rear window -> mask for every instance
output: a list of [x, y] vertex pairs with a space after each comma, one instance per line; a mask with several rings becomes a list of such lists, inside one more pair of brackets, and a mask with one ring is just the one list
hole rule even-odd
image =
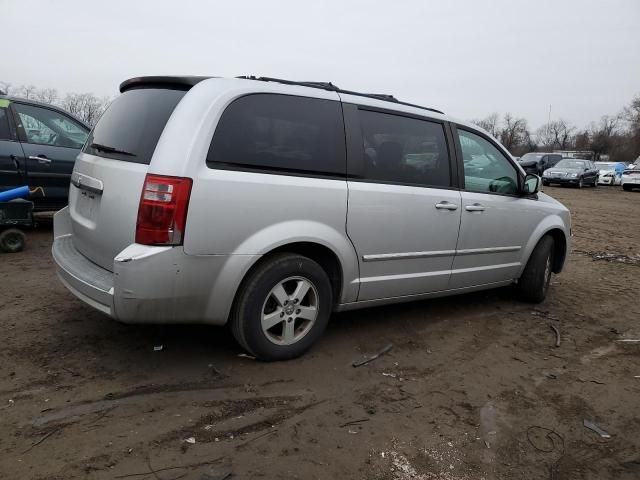
[[341, 106], [338, 101], [274, 94], [252, 94], [235, 100], [224, 112], [216, 129], [207, 158], [209, 168], [246, 169], [280, 173], [305, 173], [346, 176], [345, 138]]
[[98, 156], [136, 163], [149, 164], [160, 136], [175, 107], [187, 92], [180, 90], [143, 88], [126, 91], [111, 104], [92, 131], [83, 151]]

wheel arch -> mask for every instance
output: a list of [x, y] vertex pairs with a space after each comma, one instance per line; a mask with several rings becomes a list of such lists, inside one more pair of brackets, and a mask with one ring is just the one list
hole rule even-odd
[[524, 260], [522, 263], [521, 275], [527, 264], [534, 249], [543, 237], [547, 235], [551, 236], [554, 241], [554, 250], [552, 270], [556, 274], [561, 272], [564, 266], [569, 248], [569, 240], [561, 222], [557, 222], [552, 219], [548, 219], [540, 225], [539, 225], [530, 239], [525, 248]]

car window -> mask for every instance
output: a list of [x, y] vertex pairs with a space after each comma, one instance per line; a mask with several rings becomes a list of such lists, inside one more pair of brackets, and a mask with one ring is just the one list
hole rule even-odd
[[95, 126], [87, 143], [84, 152], [105, 158], [141, 164], [149, 164], [160, 137], [166, 126], [175, 108], [185, 95], [186, 91], [161, 88], [140, 88], [125, 91], [113, 101]]
[[362, 131], [364, 155], [365, 179], [376, 181], [443, 187], [450, 187], [450, 178], [449, 155], [443, 125], [439, 123], [396, 115], [365, 110], [359, 110], [359, 117]]
[[341, 105], [338, 101], [274, 94], [254, 94], [237, 99], [224, 111], [214, 134], [207, 158], [207, 165], [212, 168], [233, 168], [238, 167], [271, 171], [311, 173], [346, 176], [346, 148]]
[[11, 140], [10, 130], [9, 126], [8, 117], [9, 109], [0, 107], [0, 140]]
[[463, 158], [465, 181], [465, 190], [488, 193], [516, 194], [518, 190], [518, 179], [516, 170], [503, 153], [487, 140], [480, 136], [464, 130], [457, 129]]
[[27, 143], [40, 144], [64, 147], [77, 148], [82, 147], [88, 135], [88, 131], [65, 115], [50, 109], [37, 107], [19, 103], [13, 103], [14, 107], [18, 114], [22, 128], [25, 133]]

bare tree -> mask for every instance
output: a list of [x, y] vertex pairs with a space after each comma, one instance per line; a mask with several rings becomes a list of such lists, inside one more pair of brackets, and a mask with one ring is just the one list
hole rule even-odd
[[536, 136], [538, 143], [546, 147], [553, 148], [558, 148], [564, 150], [570, 148], [573, 144], [573, 136], [575, 129], [575, 127], [565, 120], [560, 119], [558, 120], [552, 121], [540, 127], [536, 132]]
[[500, 142], [511, 152], [517, 147], [527, 143], [527, 137], [530, 136], [526, 119], [522, 118], [517, 118], [508, 112], [504, 117], [503, 123], [499, 133]]
[[28, 99], [35, 99], [38, 90], [35, 85], [23, 85], [12, 91], [12, 95], [23, 98]]
[[94, 125], [109, 104], [109, 98], [105, 97], [99, 98], [90, 93], [70, 93], [65, 96], [60, 105], [66, 110], [84, 121], [90, 125]]
[[499, 134], [499, 128], [500, 118], [499, 114], [494, 112], [488, 116], [483, 119], [472, 120], [472, 122], [482, 128], [488, 132], [493, 136], [497, 138]]
[[0, 91], [8, 95], [10, 94], [12, 90], [12, 86], [11, 83], [4, 81], [0, 81]]
[[612, 116], [604, 115], [598, 123], [592, 123], [590, 129], [590, 145], [591, 149], [598, 154], [609, 153], [609, 151], [615, 142], [616, 137], [618, 137], [620, 132], [621, 116], [619, 115]]
[[58, 92], [56, 89], [46, 88], [44, 89], [40, 89], [35, 92], [34, 97], [37, 101], [48, 104], [56, 104], [58, 97]]

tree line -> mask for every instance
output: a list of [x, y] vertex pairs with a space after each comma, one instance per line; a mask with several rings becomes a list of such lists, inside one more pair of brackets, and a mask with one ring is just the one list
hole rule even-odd
[[108, 105], [112, 101], [108, 96], [98, 97], [91, 93], [67, 93], [61, 96], [57, 89], [47, 88], [38, 88], [33, 85], [23, 85], [15, 87], [7, 82], [0, 81], [0, 90], [6, 94], [11, 96], [34, 100], [46, 104], [57, 105], [93, 127]]
[[[548, 122], [534, 131], [530, 129], [526, 119], [509, 113], [503, 115], [493, 113], [482, 119], [473, 119], [473, 123], [483, 128], [496, 138], [516, 157], [532, 151], [575, 150], [589, 150], [601, 155], [607, 153], [612, 160], [621, 161], [631, 161], [640, 155], [640, 93], [619, 114], [602, 116], [599, 121], [591, 122], [588, 127], [580, 129], [566, 120], [559, 119]], [[98, 97], [91, 93], [67, 93], [62, 97], [56, 89], [46, 88], [41, 89], [31, 85], [22, 85], [14, 88], [10, 83], [0, 81], [0, 90], [9, 95], [20, 97], [58, 106], [93, 126], [112, 100], [108, 96]]]
[[473, 123], [483, 128], [496, 138], [515, 156], [520, 156], [527, 152], [561, 150], [588, 150], [600, 155], [607, 154], [613, 161], [632, 161], [640, 155], [640, 95], [638, 95], [616, 115], [603, 115], [599, 121], [591, 122], [588, 127], [580, 129], [566, 120], [560, 119], [550, 121], [534, 131], [530, 130], [527, 119], [508, 113], [503, 116], [493, 113], [482, 119], [473, 119]]

